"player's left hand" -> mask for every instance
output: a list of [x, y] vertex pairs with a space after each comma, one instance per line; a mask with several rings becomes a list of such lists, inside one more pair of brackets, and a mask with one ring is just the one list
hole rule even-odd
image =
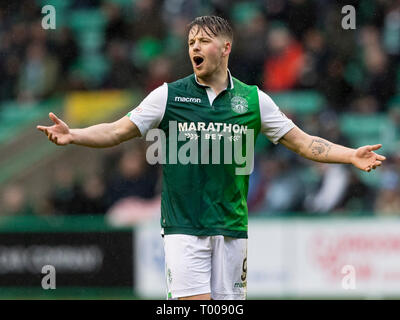
[[376, 145], [369, 145], [361, 147], [356, 149], [352, 157], [351, 163], [356, 167], [364, 171], [369, 172], [382, 164], [386, 157], [375, 153], [376, 152], [372, 152], [381, 148], [382, 147], [381, 143]]

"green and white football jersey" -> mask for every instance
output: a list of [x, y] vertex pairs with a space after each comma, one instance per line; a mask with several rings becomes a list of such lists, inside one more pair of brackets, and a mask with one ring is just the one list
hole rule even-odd
[[163, 179], [161, 203], [161, 224], [164, 234], [185, 234], [203, 236], [222, 235], [237, 238], [247, 238], [248, 220], [247, 197], [250, 171], [243, 170], [253, 158], [253, 152], [246, 155], [246, 151], [253, 150], [258, 133], [263, 132], [274, 144], [278, 143], [279, 139], [295, 126], [293, 122], [285, 116], [267, 95], [254, 86], [247, 85], [232, 77], [229, 72], [229, 86], [216, 96], [212, 89], [199, 83], [194, 74], [169, 84], [165, 84], [149, 94], [138, 107], [131, 111], [128, 116], [138, 127], [143, 137], [153, 128], [161, 129], [165, 136], [163, 171]]

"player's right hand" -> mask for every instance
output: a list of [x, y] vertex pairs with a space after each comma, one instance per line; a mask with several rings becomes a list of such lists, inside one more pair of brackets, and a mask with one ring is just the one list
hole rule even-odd
[[50, 112], [49, 114], [49, 118], [54, 122], [54, 126], [43, 126], [37, 125], [37, 129], [45, 133], [49, 140], [57, 145], [66, 145], [71, 143], [72, 141], [72, 136], [69, 128], [68, 125], [58, 118], [54, 113]]

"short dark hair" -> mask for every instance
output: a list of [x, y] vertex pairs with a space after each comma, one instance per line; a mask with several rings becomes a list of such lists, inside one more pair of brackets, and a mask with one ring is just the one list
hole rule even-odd
[[188, 33], [193, 27], [197, 26], [200, 29], [204, 30], [209, 36], [220, 36], [220, 35], [228, 37], [233, 42], [233, 32], [232, 28], [228, 22], [228, 21], [221, 17], [217, 16], [201, 16], [194, 19], [188, 26]]

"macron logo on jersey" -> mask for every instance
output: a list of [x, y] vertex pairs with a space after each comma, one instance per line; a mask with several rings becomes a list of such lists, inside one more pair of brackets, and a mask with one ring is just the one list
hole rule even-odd
[[196, 98], [180, 97], [175, 97], [175, 102], [180, 102], [197, 103], [201, 103], [201, 99], [200, 98]]

